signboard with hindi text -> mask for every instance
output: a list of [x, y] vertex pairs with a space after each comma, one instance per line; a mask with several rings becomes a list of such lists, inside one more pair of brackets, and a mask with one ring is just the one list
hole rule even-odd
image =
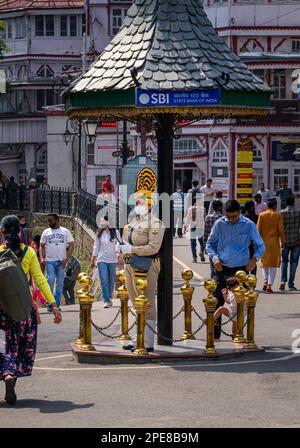
[[251, 139], [239, 139], [237, 149], [237, 158], [236, 181], [236, 199], [242, 204], [249, 200], [252, 200], [253, 192], [252, 190], [253, 186], [253, 145]]
[[145, 90], [140, 88], [136, 88], [136, 107], [150, 107], [191, 106], [203, 106], [216, 105], [220, 104], [220, 90], [219, 88], [203, 90], [177, 91], [173, 90], [157, 91], [159, 90]]

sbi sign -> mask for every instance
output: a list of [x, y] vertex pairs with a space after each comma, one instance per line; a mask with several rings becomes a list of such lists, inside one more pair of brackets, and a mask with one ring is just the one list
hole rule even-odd
[[220, 92], [219, 88], [207, 90], [175, 91], [168, 90], [164, 91], [137, 89], [136, 90], [136, 107], [153, 107], [176, 106], [199, 106], [220, 104]]

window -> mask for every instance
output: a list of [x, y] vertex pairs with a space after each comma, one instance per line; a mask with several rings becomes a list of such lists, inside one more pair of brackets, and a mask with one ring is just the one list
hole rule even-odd
[[70, 18], [70, 36], [72, 37], [76, 37], [77, 35], [77, 16], [75, 15], [71, 15]]
[[47, 78], [53, 78], [54, 76], [54, 72], [51, 68], [50, 66], [41, 66], [36, 73], [38, 77]]
[[52, 15], [41, 16], [43, 15], [39, 16], [35, 16], [35, 35], [38, 36], [54, 36], [54, 16]]
[[219, 141], [219, 143], [214, 147], [213, 152], [212, 162], [217, 163], [227, 163], [228, 159], [228, 152], [226, 147]]
[[283, 168], [281, 169], [274, 169], [274, 191], [275, 191], [279, 188], [282, 183], [289, 183], [288, 169], [287, 168]]
[[87, 164], [90, 165], [95, 165], [95, 144], [93, 143], [89, 143], [87, 146]]
[[294, 184], [293, 191], [296, 193], [300, 193], [300, 170], [299, 168], [295, 168], [294, 171]]
[[68, 24], [67, 26], [68, 20], [68, 16], [65, 15], [60, 17], [60, 36], [65, 37], [68, 35]]
[[195, 138], [193, 139], [189, 139], [181, 138], [177, 140], [174, 140], [173, 149], [174, 153], [180, 153], [178, 154], [187, 153], [193, 153], [202, 154], [206, 153], [206, 149], [201, 146], [199, 140]]
[[112, 11], [112, 35], [116, 35], [118, 33], [119, 29], [120, 28], [127, 13], [128, 8], [113, 8]]
[[286, 74], [285, 70], [274, 70], [273, 79], [273, 85], [274, 91], [273, 98], [276, 99], [285, 99], [286, 97]]
[[40, 111], [42, 110], [42, 107], [55, 104], [54, 103], [54, 93], [52, 89], [47, 89], [43, 90], [38, 90], [36, 91], [37, 97], [37, 110]]
[[261, 162], [263, 161], [262, 156], [261, 149], [255, 146], [253, 146], [253, 162]]
[[216, 178], [214, 177], [228, 178], [228, 167], [212, 167], [211, 173], [211, 177]]
[[292, 42], [292, 53], [300, 53], [300, 39], [298, 40], [294, 40], [290, 41]]
[[17, 17], [15, 22], [16, 30], [15, 37], [16, 39], [20, 39], [24, 38], [26, 34], [25, 19], [24, 17]]
[[252, 185], [253, 189], [253, 193], [256, 193], [259, 189], [259, 187], [260, 183], [264, 182], [264, 175], [263, 168], [253, 168], [253, 183]]

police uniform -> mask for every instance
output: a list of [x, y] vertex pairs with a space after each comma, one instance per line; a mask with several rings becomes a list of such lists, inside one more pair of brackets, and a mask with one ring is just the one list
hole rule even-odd
[[[123, 241], [130, 243], [133, 246], [132, 249], [131, 255], [148, 256], [152, 258], [152, 263], [146, 275], [148, 285], [145, 291], [145, 296], [149, 301], [146, 313], [146, 320], [156, 320], [156, 310], [155, 299], [157, 283], [160, 270], [160, 261], [158, 257], [158, 253], [161, 246], [164, 234], [164, 227], [162, 223], [158, 218], [147, 215], [145, 216], [137, 216], [124, 228]], [[135, 284], [139, 274], [138, 270], [130, 266], [130, 255], [125, 257], [125, 268], [126, 284], [128, 291], [130, 300], [134, 303], [135, 298], [140, 295], [140, 291]]]

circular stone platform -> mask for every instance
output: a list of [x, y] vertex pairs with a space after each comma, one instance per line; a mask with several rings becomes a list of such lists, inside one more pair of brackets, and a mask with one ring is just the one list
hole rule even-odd
[[99, 342], [95, 341], [93, 344], [95, 350], [82, 350], [79, 345], [71, 344], [72, 352], [75, 358], [79, 363], [100, 364], [131, 363], [137, 363], [169, 361], [206, 360], [230, 358], [241, 356], [257, 352], [264, 352], [265, 348], [259, 347], [252, 349], [246, 349], [243, 343], [233, 343], [229, 340], [224, 339], [215, 342], [216, 353], [203, 353], [206, 343], [204, 339], [182, 341], [171, 346], [156, 345], [154, 352], [143, 355], [138, 355], [131, 352], [123, 350], [121, 342], [117, 340], [109, 340]]

